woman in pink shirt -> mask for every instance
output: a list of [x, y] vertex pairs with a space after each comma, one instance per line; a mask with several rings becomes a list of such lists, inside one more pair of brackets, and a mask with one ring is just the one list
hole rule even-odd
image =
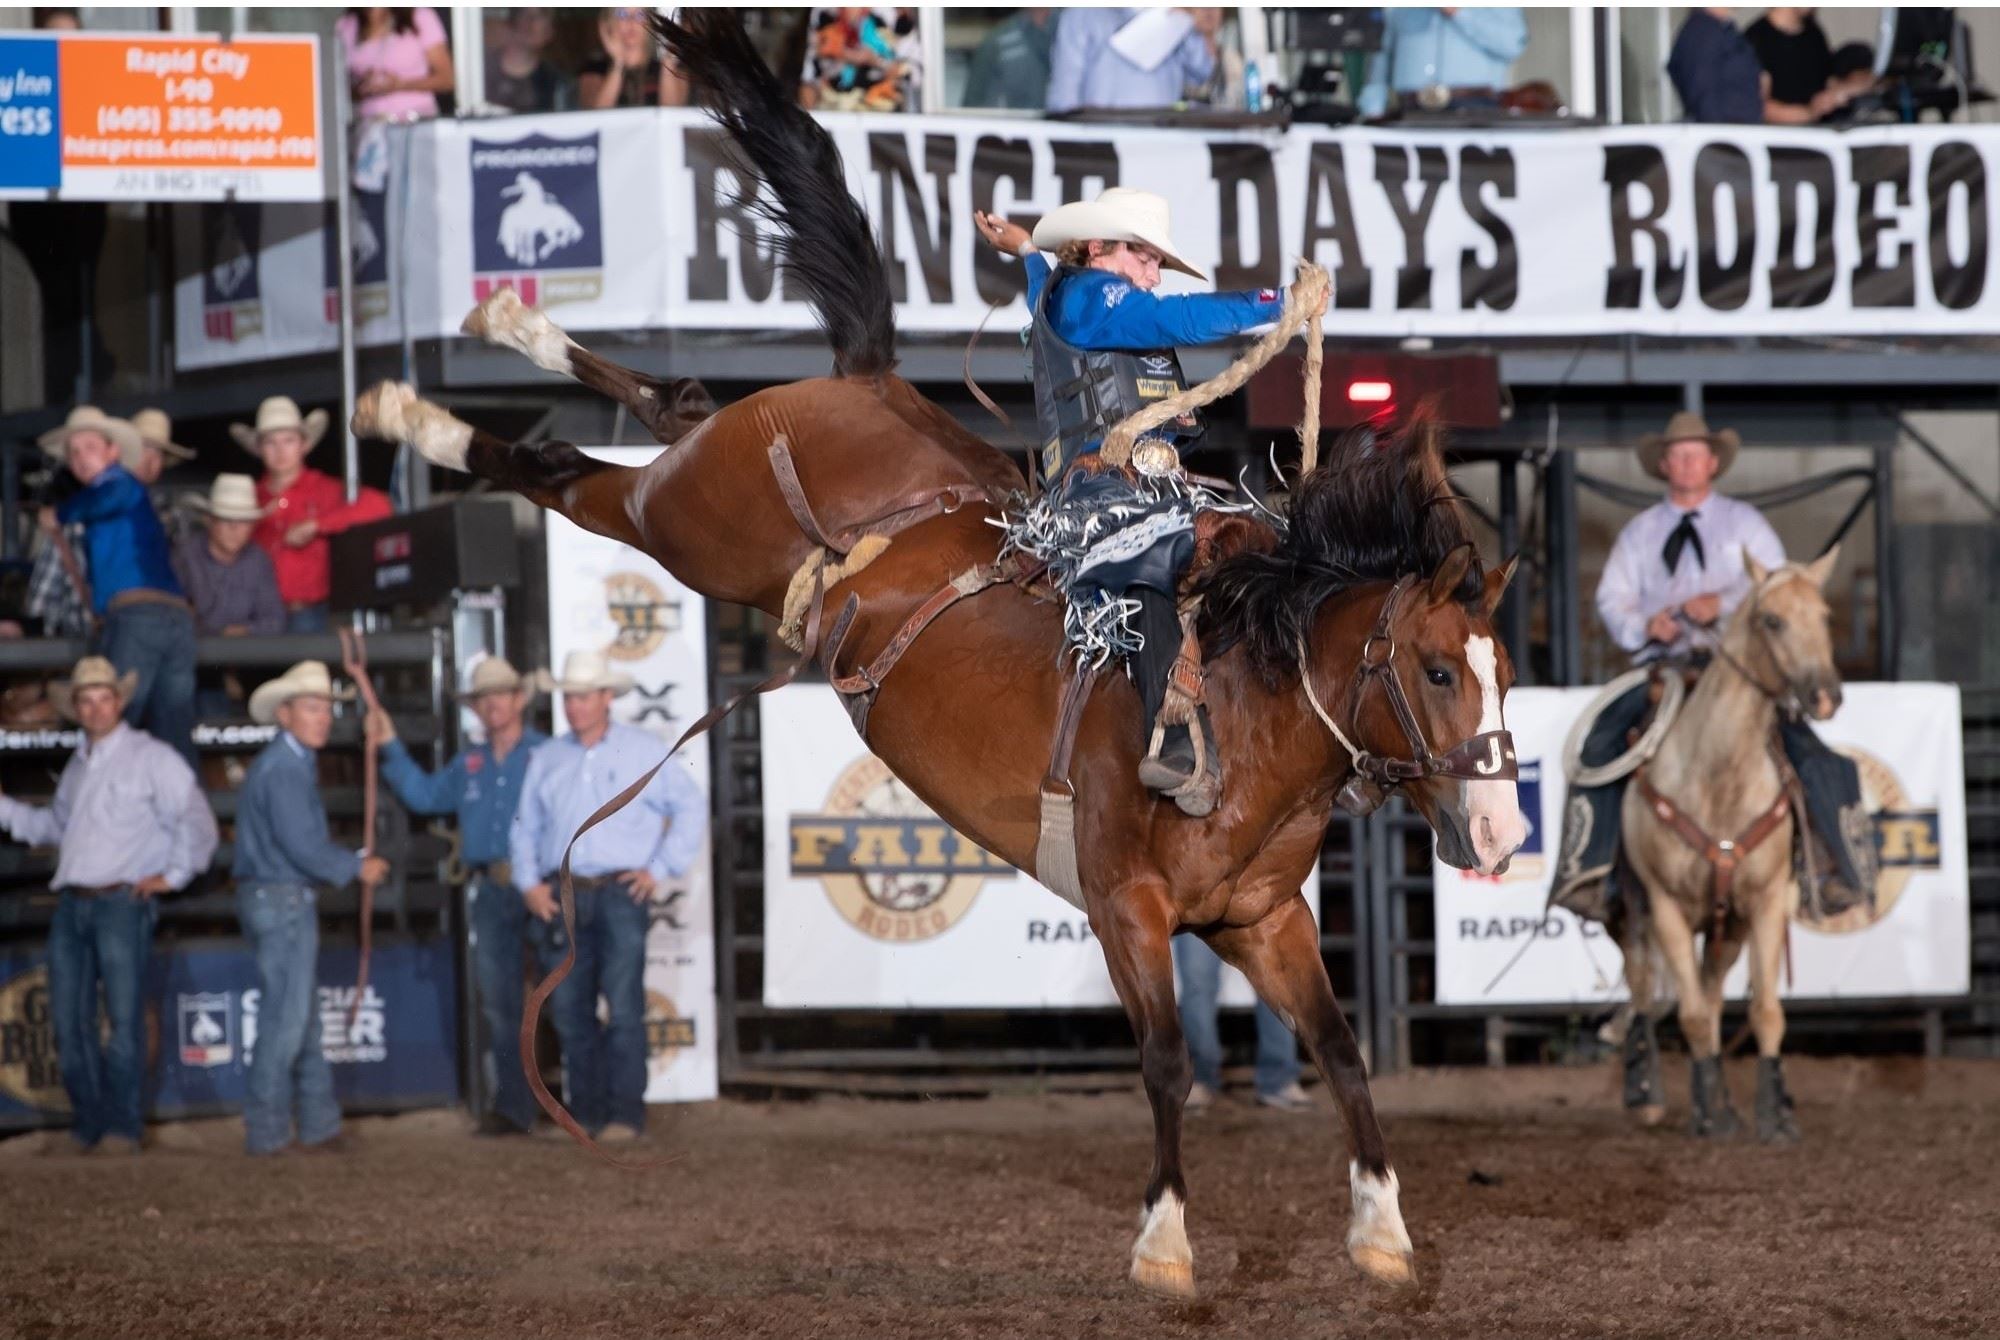
[[433, 118], [440, 112], [435, 94], [453, 89], [455, 76], [445, 30], [436, 12], [430, 7], [350, 8], [336, 23], [336, 34], [344, 49], [358, 120], [392, 120]]

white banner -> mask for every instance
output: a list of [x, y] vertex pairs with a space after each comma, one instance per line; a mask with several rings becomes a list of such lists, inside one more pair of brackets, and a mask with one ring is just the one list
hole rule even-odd
[[[1336, 284], [1328, 331], [1344, 336], [1985, 334], [2000, 327], [1989, 184], [2000, 172], [2000, 127], [1900, 126], [1844, 131], [1725, 126], [1423, 131], [1357, 129], [1227, 133], [978, 119], [831, 114], [822, 118], [840, 148], [850, 187], [877, 226], [904, 331], [969, 332], [999, 303], [1002, 323], [1026, 321], [1020, 264], [980, 244], [970, 219], [989, 208], [1029, 224], [1057, 205], [1117, 184], [1152, 189], [1170, 200], [1176, 242], [1226, 290], [1286, 283], [1300, 255], [1329, 266]], [[414, 335], [453, 336], [467, 308], [493, 285], [512, 285], [574, 330], [811, 328], [810, 314], [777, 280], [773, 254], [712, 122], [671, 108], [424, 123], [410, 130], [408, 235]], [[198, 339], [179, 351], [183, 368], [272, 355], [253, 343], [216, 348]], [[268, 302], [282, 286], [309, 287], [315, 270], [263, 264]], [[182, 284], [181, 304], [203, 296]], [[1170, 275], [1168, 290], [1197, 286]]]
[[[934, 1007], [1005, 1008], [1114, 1007], [1119, 1003], [1085, 914], [949, 828], [860, 743], [834, 691], [826, 685], [790, 686], [760, 700], [765, 854], [764, 1003], [784, 1007]], [[1221, 1003], [1248, 1007], [1255, 999], [1240, 972], [1224, 968]], [[1304, 892], [1317, 909], [1316, 876]]]
[[[1970, 909], [1959, 691], [1953, 684], [1846, 684], [1842, 710], [1816, 728], [1829, 745], [1857, 760], [1882, 859], [1874, 917], [1856, 909], [1827, 927], [1796, 919], [1791, 931], [1792, 983], [1783, 994], [1801, 998], [1957, 997], [1970, 989]], [[1522, 767], [1521, 798], [1532, 836], [1503, 878], [1484, 878], [1434, 862], [1438, 1003], [1450, 1005], [1599, 1004], [1624, 998], [1620, 950], [1599, 926], [1547, 905], [1566, 793], [1560, 757], [1567, 731], [1598, 690], [1527, 688], [1510, 692], [1505, 709]], [[1740, 961], [1724, 985], [1733, 998], [1747, 993], [1747, 961]]]
[[[615, 668], [636, 680], [635, 690], [614, 700], [614, 718], [645, 728], [661, 738], [661, 753], [708, 708], [704, 602], [639, 551], [580, 528], [552, 511], [546, 517], [551, 656], [557, 669], [571, 650], [603, 650]], [[711, 846], [707, 841], [685, 878], [670, 882], [651, 904], [645, 975], [650, 1102], [709, 1100], [718, 1094]], [[707, 793], [710, 779], [708, 738], [693, 740], [669, 766], [687, 768]], [[657, 447], [585, 448], [590, 455], [629, 466], [641, 466], [657, 455]], [[553, 715], [558, 732], [565, 730], [558, 694]]]

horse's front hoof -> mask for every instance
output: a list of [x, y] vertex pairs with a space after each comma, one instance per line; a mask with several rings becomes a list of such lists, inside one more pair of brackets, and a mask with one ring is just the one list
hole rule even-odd
[[350, 427], [356, 437], [396, 442], [404, 441], [407, 425], [404, 410], [417, 399], [415, 389], [408, 384], [384, 380], [358, 395]]
[[1664, 1105], [1655, 1103], [1642, 1105], [1630, 1109], [1637, 1123], [1642, 1127], [1651, 1128], [1658, 1127], [1666, 1120], [1667, 1110]]
[[1352, 1244], [1349, 1248], [1350, 1259], [1363, 1273], [1380, 1282], [1397, 1287], [1412, 1285], [1417, 1281], [1412, 1253], [1364, 1244]]
[[1191, 1262], [1156, 1259], [1134, 1255], [1129, 1278], [1143, 1291], [1157, 1297], [1179, 1301], [1190, 1301], [1197, 1297]]
[[1737, 1113], [1730, 1107], [1722, 1106], [1696, 1116], [1690, 1126], [1690, 1135], [1699, 1139], [1714, 1139], [1721, 1140], [1734, 1139], [1743, 1133], [1743, 1124]]

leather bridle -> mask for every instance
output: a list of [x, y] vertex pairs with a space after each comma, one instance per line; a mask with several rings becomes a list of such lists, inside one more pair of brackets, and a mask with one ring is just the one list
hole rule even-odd
[[1419, 579], [1407, 574], [1395, 583], [1362, 650], [1352, 695], [1352, 710], [1356, 719], [1370, 683], [1379, 681], [1411, 749], [1411, 758], [1388, 757], [1359, 748], [1326, 710], [1313, 688], [1304, 643], [1298, 648], [1303, 691], [1314, 712], [1348, 753], [1355, 776], [1385, 791], [1403, 783], [1439, 776], [1467, 781], [1518, 780], [1518, 765], [1512, 734], [1505, 729], [1477, 733], [1440, 754], [1432, 750], [1393, 666], [1397, 647], [1391, 628], [1402, 597]]
[[[1725, 647], [1725, 638], [1688, 620], [1684, 612], [1677, 611], [1675, 615], [1691, 629], [1707, 634], [1709, 649], [1732, 670], [1739, 674], [1775, 705], [1782, 714], [1795, 721], [1808, 714], [1776, 644], [1758, 616], [1766, 589], [1776, 585], [1777, 581], [1769, 581], [1753, 590], [1749, 612], [1751, 633], [1762, 645], [1779, 675], [1781, 684], [1776, 688], [1771, 687]], [[1781, 577], [1792, 575], [1788, 567], [1775, 575]]]

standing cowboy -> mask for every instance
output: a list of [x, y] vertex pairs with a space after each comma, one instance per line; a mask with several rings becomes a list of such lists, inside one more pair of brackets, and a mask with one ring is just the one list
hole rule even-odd
[[474, 963], [492, 1070], [487, 1080], [493, 1105], [481, 1119], [479, 1133], [490, 1135], [526, 1133], [533, 1128], [535, 1105], [524, 1078], [518, 1043], [522, 1011], [522, 955], [526, 908], [513, 886], [508, 857], [510, 831], [532, 755], [548, 738], [523, 720], [536, 686], [501, 657], [487, 657], [476, 666], [462, 701], [469, 701], [485, 732], [484, 741], [460, 752], [447, 766], [434, 774], [424, 771], [401, 742], [386, 711], [370, 712], [367, 725], [370, 737], [383, 746], [382, 775], [406, 807], [417, 814], [458, 814], [462, 861], [467, 874]]
[[[143, 985], [157, 913], [155, 896], [183, 888], [208, 866], [217, 844], [216, 820], [192, 770], [172, 748], [123, 722], [121, 714], [139, 676], [133, 671], [120, 676], [107, 659], [91, 655], [78, 662], [67, 686], [56, 686], [57, 707], [83, 727], [84, 740], [64, 769], [51, 804], [42, 808], [0, 795], [0, 821], [17, 840], [38, 845], [61, 844], [53, 886], [60, 894], [49, 937], [49, 992], [62, 1076], [72, 1109], [72, 1137], [81, 1148], [136, 1154], [141, 1144], [144, 1058]], [[100, 1047], [99, 988], [110, 1028], [108, 1042]]]
[[[553, 995], [554, 1022], [562, 1045], [569, 1104], [580, 1125], [607, 1143], [636, 1140], [643, 1126], [647, 1063], [643, 978], [649, 903], [663, 882], [686, 873], [699, 854], [707, 823], [707, 800], [687, 768], [676, 762], [665, 766], [631, 804], [575, 839], [571, 860], [576, 911], [575, 966]], [[546, 972], [565, 957], [565, 932], [554, 887], [565, 850], [586, 819], [660, 759], [661, 741], [644, 729], [611, 720], [611, 701], [634, 687], [630, 678], [611, 672], [601, 652], [570, 652], [557, 685], [571, 733], [543, 745], [531, 755], [511, 836], [512, 874], [532, 919], [528, 935]], [[596, 1008], [600, 990], [608, 1007], [608, 1022], [600, 1025]]]
[[275, 564], [280, 593], [288, 609], [288, 632], [325, 632], [328, 626], [330, 554], [327, 538], [351, 527], [390, 516], [392, 509], [388, 496], [374, 489], [360, 488], [354, 501], [348, 503], [341, 481], [304, 465], [307, 456], [323, 437], [329, 421], [326, 411], [319, 408], [304, 416], [290, 397], [273, 395], [259, 405], [255, 425], [232, 424], [229, 431], [240, 446], [263, 461], [266, 471], [257, 484], [257, 503], [267, 509], [253, 536]]
[[341, 1115], [322, 1048], [317, 966], [317, 896], [320, 886], [339, 887], [360, 878], [379, 883], [389, 868], [383, 858], [334, 843], [318, 788], [317, 754], [330, 735], [335, 687], [324, 663], [306, 660], [253, 691], [248, 707], [253, 721], [282, 728], [250, 766], [239, 795], [235, 863], [237, 910], [257, 962], [260, 998], [245, 1110], [246, 1146], [251, 1155], [277, 1154], [296, 1140], [305, 1149], [326, 1146], [339, 1135]]
[[141, 448], [136, 457], [126, 459], [125, 464], [134, 476], [151, 491], [155, 506], [170, 537], [176, 541], [180, 538], [184, 519], [175, 504], [177, 490], [161, 486], [159, 481], [166, 471], [196, 459], [197, 452], [172, 440], [172, 420], [162, 409], [148, 407], [132, 415], [131, 422], [140, 439]]
[[[1135, 497], [1118, 476], [1069, 468], [1095, 452], [1112, 427], [1155, 402], [1187, 389], [1175, 347], [1220, 342], [1273, 322], [1283, 309], [1279, 290], [1156, 296], [1164, 268], [1206, 281], [1203, 272], [1181, 258], [1170, 236], [1168, 202], [1149, 192], [1113, 186], [1091, 201], [1063, 205], [1043, 218], [1033, 233], [988, 213], [976, 216], [982, 234], [994, 248], [1024, 259], [1033, 321], [1031, 340], [1043, 469], [1067, 498], [1131, 507]], [[1140, 765], [1140, 780], [1152, 790], [1173, 793], [1180, 808], [1194, 816], [1209, 813], [1220, 796], [1220, 775], [1206, 709], [1199, 713], [1210, 777], [1196, 780], [1196, 746], [1186, 725], [1161, 720], [1183, 635], [1176, 602], [1178, 580], [1193, 551], [1193, 508], [1175, 500], [1132, 506], [1132, 521], [1116, 525], [1115, 553], [1106, 552], [1095, 583], [1112, 596], [1135, 600], [1133, 667], [1151, 743]], [[1191, 442], [1203, 429], [1192, 413], [1160, 430], [1169, 443]], [[1141, 472], [1177, 475], [1172, 459]], [[1051, 271], [1042, 250], [1055, 251], [1058, 265]]]
[[123, 458], [136, 459], [144, 448], [133, 425], [81, 406], [56, 433], [70, 472], [84, 487], [55, 507], [43, 507], [39, 523], [52, 542], [66, 525], [83, 525], [92, 610], [101, 621], [92, 642], [120, 669], [138, 672], [137, 686], [126, 708], [127, 719], [180, 751], [192, 766], [197, 761], [192, 740], [195, 688], [195, 639], [192, 612], [171, 564], [166, 536], [147, 489], [123, 464]]
[[1741, 442], [1735, 430], [1710, 431], [1701, 415], [1684, 410], [1671, 417], [1663, 433], [1645, 436], [1637, 449], [1642, 469], [1668, 484], [1668, 498], [1635, 516], [1618, 535], [1598, 587], [1597, 608], [1612, 639], [1640, 664], [1663, 657], [1686, 658], [1693, 650], [1692, 629], [1715, 629], [1743, 600], [1751, 588], [1742, 556], [1747, 552], [1772, 571], [1784, 563], [1783, 543], [1756, 507], [1712, 491], [1712, 482], [1731, 467]]

